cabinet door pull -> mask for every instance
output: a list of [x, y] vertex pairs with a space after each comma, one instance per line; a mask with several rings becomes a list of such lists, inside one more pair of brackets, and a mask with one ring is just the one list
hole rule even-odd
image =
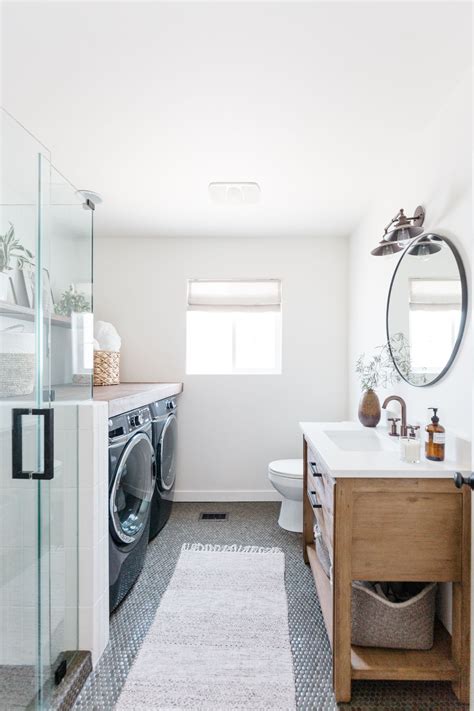
[[316, 498], [316, 492], [314, 491], [308, 491], [308, 495], [312, 506], [314, 508], [322, 508], [322, 504], [318, 503], [317, 499]]
[[464, 475], [460, 472], [455, 472], [453, 476], [455, 485], [457, 488], [461, 489], [464, 485], [474, 489], [474, 472], [470, 475]]
[[309, 463], [313, 476], [318, 477], [322, 477], [322, 473], [317, 471], [316, 464], [315, 462], [309, 462]]

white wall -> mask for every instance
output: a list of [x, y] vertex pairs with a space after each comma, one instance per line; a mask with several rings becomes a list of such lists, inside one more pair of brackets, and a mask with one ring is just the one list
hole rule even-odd
[[[372, 208], [350, 238], [350, 275], [349, 298], [350, 307], [349, 346], [350, 418], [356, 419], [360, 387], [353, 369], [356, 358], [362, 352], [369, 352], [386, 341], [385, 324], [386, 299], [391, 277], [398, 257], [383, 258], [370, 256], [370, 251], [382, 237], [383, 228], [400, 207], [405, 207], [408, 215], [420, 203], [426, 208], [425, 229], [447, 236], [454, 242], [461, 254], [466, 268], [469, 286], [471, 282], [472, 224], [472, 195], [471, 154], [468, 148], [471, 144], [471, 91], [470, 76], [466, 76], [451, 96], [445, 98], [438, 115], [432, 119], [424, 133], [408, 137], [404, 155], [391, 155], [389, 140], [378, 178], [378, 189], [372, 193]], [[471, 318], [469, 314], [464, 339], [457, 357], [450, 371], [439, 383], [419, 389], [404, 383], [393, 385], [386, 391], [379, 390], [381, 400], [390, 392], [399, 394], [407, 401], [409, 423], [427, 425], [427, 407], [438, 406], [440, 421], [447, 429], [447, 457], [455, 456], [455, 436], [472, 440], [472, 399], [471, 395], [473, 363]], [[441, 601], [441, 616], [449, 628], [450, 592], [445, 589]]]
[[[390, 258], [372, 257], [370, 251], [382, 237], [383, 228], [401, 206], [409, 213], [420, 203], [426, 208], [425, 229], [447, 236], [455, 243], [464, 261], [470, 283], [472, 236], [471, 156], [467, 148], [471, 140], [470, 84], [467, 76], [423, 133], [409, 137], [404, 154], [396, 156], [390, 154], [389, 141], [384, 168], [379, 175], [378, 188], [372, 195], [372, 208], [350, 238], [350, 318], [349, 351], [350, 415], [356, 417], [360, 388], [353, 369], [356, 358], [362, 352], [369, 352], [386, 341], [385, 324], [386, 300], [392, 274], [398, 260], [396, 255]], [[401, 394], [408, 403], [408, 419], [426, 424], [428, 406], [438, 406], [441, 423], [451, 432], [471, 439], [471, 407], [470, 390], [472, 374], [472, 338], [469, 318], [464, 339], [453, 367], [439, 383], [425, 388], [416, 388], [404, 383], [389, 387], [389, 391]], [[388, 393], [380, 391], [381, 399]]]
[[[122, 381], [184, 381], [184, 392], [180, 399], [177, 491], [182, 500], [266, 500], [276, 496], [267, 480], [267, 463], [274, 459], [301, 456], [301, 435], [297, 423], [302, 420], [339, 420], [346, 416], [347, 377], [347, 241], [343, 239], [233, 239], [197, 238], [143, 239], [131, 237], [126, 240], [95, 240], [95, 318], [113, 321], [123, 340]], [[283, 374], [260, 376], [231, 375], [225, 376], [185, 375], [185, 355], [186, 279], [191, 278], [228, 278], [274, 277], [283, 279]], [[97, 210], [97, 233], [100, 234], [100, 214]]]

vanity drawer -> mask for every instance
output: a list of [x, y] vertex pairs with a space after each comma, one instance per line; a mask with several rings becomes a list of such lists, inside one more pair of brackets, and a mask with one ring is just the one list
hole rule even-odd
[[308, 482], [312, 479], [315, 488], [318, 493], [318, 497], [324, 508], [333, 514], [334, 508], [334, 488], [335, 482], [321, 458], [317, 453], [308, 448]]

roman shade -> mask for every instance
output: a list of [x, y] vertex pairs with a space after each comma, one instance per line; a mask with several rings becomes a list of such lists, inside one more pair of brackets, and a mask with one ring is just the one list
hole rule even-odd
[[462, 294], [461, 283], [459, 279], [410, 279], [410, 290], [409, 301], [411, 309], [426, 310], [430, 310], [434, 308], [437, 310], [452, 309], [460, 308], [462, 303]]
[[281, 307], [281, 281], [274, 279], [266, 279], [262, 280], [188, 280], [187, 310], [202, 311], [279, 311]]

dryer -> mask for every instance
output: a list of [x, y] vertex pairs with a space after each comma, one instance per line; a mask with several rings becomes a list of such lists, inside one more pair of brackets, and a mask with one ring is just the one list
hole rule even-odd
[[156, 476], [155, 489], [151, 506], [150, 540], [155, 537], [168, 521], [171, 511], [174, 494], [176, 467], [177, 409], [176, 398], [153, 402], [150, 406], [152, 417], [153, 441], [156, 463]]
[[149, 406], [113, 417], [109, 421], [109, 591], [111, 612], [125, 598], [141, 572], [144, 563], [149, 535], [151, 503], [155, 486], [155, 458], [152, 440], [152, 420]]

